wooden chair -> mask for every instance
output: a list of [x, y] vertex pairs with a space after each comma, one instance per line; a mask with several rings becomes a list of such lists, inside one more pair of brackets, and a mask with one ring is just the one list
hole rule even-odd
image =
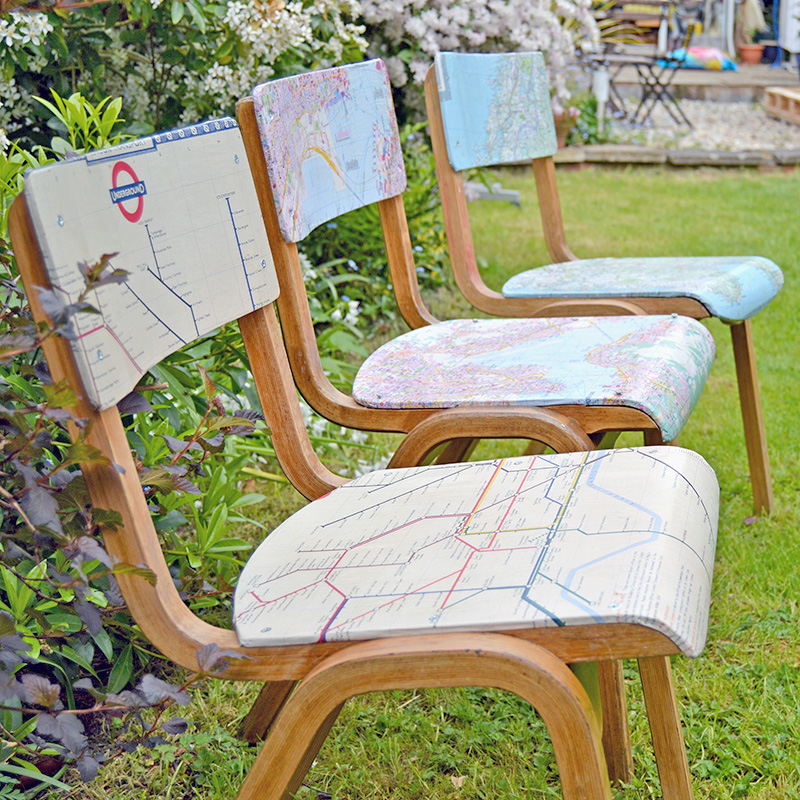
[[[508, 317], [526, 317], [564, 313], [577, 314], [617, 313], [598, 309], [598, 302], [631, 301], [651, 314], [676, 313], [698, 319], [715, 316], [730, 324], [755, 510], [768, 514], [773, 506], [773, 493], [756, 367], [750, 318], [766, 306], [778, 292], [783, 281], [780, 269], [767, 258], [754, 257], [575, 258], [566, 241], [552, 157], [556, 147], [547, 83], [541, 54], [478, 55], [442, 53], [426, 78], [425, 93], [451, 262], [459, 289], [471, 304], [487, 313]], [[532, 159], [546, 244], [555, 263], [514, 275], [499, 294], [485, 285], [476, 262], [461, 171], [477, 166], [521, 161]], [[487, 115], [505, 122], [488, 129], [481, 121]], [[499, 94], [488, 90], [499, 85]]]
[[[409, 433], [401, 446], [404, 463], [419, 463], [445, 440], [444, 408], [454, 415], [450, 441], [438, 457], [439, 464], [465, 460], [480, 437], [472, 416], [479, 408], [543, 407], [597, 442], [607, 431], [642, 430], [649, 445], [673, 440], [689, 413], [707, 376], [713, 354], [712, 337], [697, 323], [677, 316], [524, 320], [459, 320], [437, 323], [423, 303], [418, 286], [402, 198], [405, 176], [388, 79], [382, 61], [370, 61], [279, 80], [255, 88], [254, 97], [239, 101], [237, 111], [282, 289], [277, 304], [295, 383], [310, 405], [324, 417], [346, 427]], [[319, 355], [296, 243], [316, 226], [373, 201], [378, 204], [393, 286], [405, 319], [414, 330], [377, 349], [359, 369], [351, 397], [337, 390], [325, 375]], [[613, 781], [628, 781], [631, 761], [620, 664], [608, 662], [600, 669], [606, 717], [604, 744]], [[489, 436], [516, 438], [526, 435], [513, 417], [504, 428], [499, 417], [481, 424]], [[632, 315], [639, 310], [625, 301], [602, 304]]]
[[[405, 176], [391, 95], [383, 64], [379, 59], [275, 81], [256, 88], [254, 98], [239, 101], [237, 111], [282, 289], [277, 305], [295, 382], [308, 403], [325, 418], [352, 428], [413, 433], [421, 437], [420, 423], [442, 408], [508, 406], [546, 407], [591, 435], [623, 430], [642, 430], [650, 443], [673, 440], [702, 390], [714, 352], [710, 336], [697, 323], [677, 316], [542, 320], [455, 320], [437, 323], [424, 305], [418, 287], [402, 198]], [[296, 244], [314, 227], [347, 211], [374, 202], [378, 204], [393, 286], [403, 315], [414, 330], [377, 349], [359, 369], [351, 397], [334, 388], [322, 369]], [[447, 456], [460, 459], [472, 435], [463, 429]], [[614, 309], [630, 314], [638, 310], [625, 301], [616, 301]], [[503, 436], [516, 437], [512, 427]]]
[[[111, 558], [152, 569], [156, 583], [128, 573], [117, 576], [126, 604], [142, 631], [167, 657], [193, 671], [214, 646], [237, 654], [220, 678], [268, 682], [261, 725], [270, 733], [237, 797], [288, 800], [296, 790], [349, 696], [392, 688], [481, 685], [514, 691], [538, 709], [551, 733], [566, 800], [610, 800], [597, 720], [587, 695], [566, 664], [638, 658], [664, 798], [686, 800], [692, 793], [668, 658], [674, 653], [700, 654], [706, 635], [719, 494], [714, 474], [700, 456], [678, 448], [650, 448], [543, 456], [375, 472], [349, 483], [321, 467], [306, 436], [272, 304], [278, 290], [239, 131], [232, 120], [218, 120], [35, 170], [10, 212], [12, 243], [37, 322], [47, 320], [38, 287], [49, 287], [66, 305], [86, 286], [81, 268], [111, 253], [111, 267], [130, 272], [124, 284], [104, 284], [88, 297], [101, 315], [77, 315], [73, 341], [50, 336], [43, 345], [54, 381], [67, 380], [77, 399], [73, 412], [88, 421], [88, 441], [109, 459], [82, 465], [93, 504], [120, 512], [122, 526], [102, 533]], [[116, 404], [165, 354], [238, 317], [264, 413], [284, 465], [326, 494], [275, 529], [249, 560], [238, 582], [234, 606], [235, 631], [215, 627], [195, 616], [178, 595], [164, 559]], [[537, 436], [544, 441], [565, 436], [559, 416], [540, 409]]]

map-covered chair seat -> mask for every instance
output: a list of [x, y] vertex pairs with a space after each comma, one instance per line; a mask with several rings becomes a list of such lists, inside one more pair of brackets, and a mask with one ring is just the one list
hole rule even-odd
[[[768, 512], [774, 503], [750, 322], [750, 318], [766, 307], [782, 288], [783, 278], [780, 268], [768, 258], [753, 255], [628, 257], [576, 258], [567, 245], [553, 159], [557, 146], [547, 77], [542, 53], [473, 54], [439, 53], [425, 81], [425, 94], [451, 263], [460, 290], [473, 305], [487, 313], [509, 317], [554, 316], [560, 307], [579, 314], [613, 313], [618, 301], [629, 300], [649, 313], [678, 313], [698, 319], [713, 316], [730, 323], [755, 509]], [[472, 168], [532, 161], [544, 236], [553, 263], [528, 269], [510, 278], [499, 293], [485, 284], [480, 273], [471, 234], [463, 172]]]
[[676, 438], [701, 394], [714, 354], [713, 339], [699, 322], [676, 316], [549, 318], [521, 320], [450, 320], [405, 333], [373, 352], [358, 371], [353, 387], [353, 397], [364, 405], [378, 408], [439, 407], [490, 405], [576, 405], [599, 406], [621, 405], [642, 410], [657, 423], [666, 442]]
[[[704, 386], [714, 355], [713, 340], [703, 327], [686, 317], [627, 317], [609, 318], [510, 320], [462, 320], [428, 324], [379, 348], [360, 368], [353, 389], [353, 399], [371, 409], [417, 409], [486, 406], [624, 407], [641, 411], [657, 424], [661, 437], [668, 442], [678, 435]], [[407, 183], [386, 67], [379, 59], [272, 81], [255, 88], [253, 103], [263, 152], [250, 158], [265, 164], [273, 198], [262, 200], [269, 223], [280, 230], [272, 241], [281, 286], [281, 317], [298, 386], [313, 407], [339, 424], [369, 427], [369, 420], [357, 421], [346, 407], [314, 399], [325, 394], [326, 377], [309, 365], [319, 363], [302, 283], [297, 280], [297, 253], [286, 245], [303, 239], [312, 229], [346, 212], [375, 202], [382, 203], [385, 236], [394, 286], [405, 283], [418, 294], [410, 243], [401, 204], [387, 211], [385, 201], [401, 197]], [[436, 320], [420, 312], [425, 323]]]
[[713, 472], [699, 455], [685, 449], [653, 447], [592, 453], [564, 454], [375, 472], [356, 479], [300, 511], [269, 535], [247, 562], [235, 590], [234, 621], [240, 641], [247, 646], [308, 643], [439, 632], [518, 629], [623, 622], [639, 624], [663, 632], [687, 655], [698, 656], [706, 637], [716, 538], [717, 488]]
[[727, 322], [740, 322], [750, 318], [766, 307], [777, 294], [783, 283], [782, 273], [775, 263], [766, 258], [754, 256], [730, 257], [708, 257], [601, 258], [576, 260], [542, 266], [515, 275], [503, 285], [502, 292], [505, 297], [546, 298], [658, 297], [665, 298], [689, 297], [699, 301], [711, 315]]

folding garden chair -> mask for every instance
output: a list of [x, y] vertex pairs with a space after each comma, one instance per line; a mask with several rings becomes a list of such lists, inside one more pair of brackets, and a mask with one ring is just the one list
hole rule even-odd
[[[566, 800], [610, 800], [597, 723], [589, 698], [566, 664], [630, 657], [638, 659], [664, 797], [685, 800], [692, 794], [670, 669], [671, 654], [699, 655], [706, 636], [718, 508], [716, 476], [698, 454], [666, 447], [566, 454], [374, 472], [349, 483], [321, 468], [307, 439], [272, 305], [278, 289], [240, 134], [231, 120], [218, 120], [34, 170], [11, 211], [9, 230], [36, 322], [47, 322], [41, 287], [49, 288], [46, 305], [51, 314], [75, 302], [85, 289], [85, 266], [109, 259], [107, 270], [128, 270], [126, 281], [104, 280], [86, 298], [100, 313], [74, 317], [75, 338], [48, 337], [43, 345], [54, 381], [66, 380], [77, 398], [72, 412], [88, 421], [88, 441], [108, 458], [82, 465], [93, 504], [120, 512], [121, 526], [102, 531], [112, 559], [152, 569], [155, 584], [132, 572], [116, 576], [126, 603], [141, 631], [169, 658], [191, 671], [221, 649], [232, 659], [220, 678], [269, 682], [274, 703], [261, 721], [270, 733], [237, 797], [288, 800], [297, 789], [346, 699], [366, 691], [478, 684], [515, 692], [537, 708], [550, 731]], [[320, 483], [339, 487], [288, 519], [270, 534], [244, 567], [235, 592], [233, 631], [208, 624], [185, 605], [171, 579], [116, 405], [163, 356], [238, 317], [266, 420], [288, 461], [301, 461]]]
[[[556, 149], [549, 94], [541, 53], [485, 55], [442, 53], [426, 78], [425, 87], [431, 133], [452, 267], [460, 290], [471, 304], [485, 312], [508, 317], [528, 317], [542, 315], [619, 313], [617, 303], [622, 300], [634, 303], [650, 313], [676, 313], [700, 319], [714, 315], [730, 325], [755, 509], [758, 513], [772, 510], [773, 495], [750, 320], [774, 298], [783, 284], [781, 270], [767, 258], [745, 256], [576, 259], [566, 242], [552, 156]], [[463, 171], [474, 167], [522, 161], [532, 159], [546, 243], [554, 263], [518, 274], [505, 284], [500, 294], [486, 286], [477, 267], [463, 187]], [[602, 303], [611, 304], [604, 312]]]
[[[672, 91], [672, 83], [678, 70], [682, 67], [693, 35], [694, 22], [688, 20], [689, 10], [685, 4], [678, 5], [660, 0], [646, 0], [636, 4], [635, 17], [624, 7], [610, 10], [610, 19], [630, 19], [638, 29], [644, 21], [655, 22], [659, 25], [659, 34], [651, 45], [638, 44], [625, 47], [618, 46], [603, 53], [591, 56], [591, 63], [609, 68], [609, 92], [616, 107], [624, 112], [624, 105], [614, 81], [626, 66], [635, 70], [641, 90], [640, 102], [630, 118], [631, 123], [643, 125], [647, 122], [656, 106], [660, 103], [672, 120], [678, 124], [682, 122], [693, 128]], [[650, 20], [640, 20], [639, 14], [650, 5], [650, 12], [642, 15]], [[660, 46], [659, 41], [662, 28], [667, 35]], [[698, 13], [693, 8], [693, 17]], [[670, 33], [672, 28], [676, 29], [674, 34]]]

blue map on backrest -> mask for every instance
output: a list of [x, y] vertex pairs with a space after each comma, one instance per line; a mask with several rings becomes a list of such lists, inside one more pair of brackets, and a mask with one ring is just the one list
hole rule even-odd
[[86, 288], [85, 269], [111, 254], [105, 277], [123, 269], [128, 275], [96, 287], [86, 298], [99, 313], [78, 313], [73, 319], [74, 337], [71, 343], [88, 401], [100, 410], [112, 406], [130, 392], [148, 369], [185, 344], [274, 300], [278, 294], [277, 279], [241, 134], [234, 120], [226, 118], [154, 135], [34, 170], [26, 176], [25, 196], [53, 292], [53, 301], [66, 305], [76, 302]]
[[285, 241], [299, 241], [316, 227], [350, 210], [401, 194], [407, 185], [389, 81], [383, 61], [373, 60], [277, 80], [258, 86], [254, 91], [254, 104], [281, 231]]
[[454, 170], [522, 161], [555, 154], [557, 147], [548, 83], [542, 53], [481, 54], [441, 53], [436, 56], [435, 68], [446, 142], [450, 162]]

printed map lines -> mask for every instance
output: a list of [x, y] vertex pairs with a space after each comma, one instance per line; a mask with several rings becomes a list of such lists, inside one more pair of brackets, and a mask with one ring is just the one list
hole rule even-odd
[[[483, 548], [476, 548], [470, 545], [471, 550], [459, 569], [437, 579], [423, 587], [419, 587], [394, 598], [336, 626], [332, 624], [334, 619], [339, 616], [346, 606], [347, 602], [342, 603], [325, 626], [325, 631], [347, 624], [351, 624], [356, 620], [373, 613], [386, 606], [421, 592], [425, 588], [453, 576], [453, 581], [439, 607], [440, 612], [447, 608], [451, 599], [473, 558], [482, 552], [496, 552], [492, 546], [498, 535], [503, 532], [502, 526], [521, 491], [528, 473], [532, 470], [536, 458], [532, 458], [517, 486], [517, 491], [506, 496], [505, 501], [507, 507], [500, 522], [495, 527], [490, 544]], [[563, 624], [552, 612], [533, 602], [529, 596], [531, 588], [536, 579], [551, 542], [556, 535], [588, 457], [586, 453], [583, 464], [574, 470], [573, 480], [560, 510], [553, 524], [549, 526], [547, 536], [533, 570], [526, 584], [510, 587], [516, 589], [522, 589], [522, 600], [531, 604], [558, 624]], [[492, 474], [486, 482], [478, 498], [470, 511], [466, 513], [464, 521], [451, 536], [467, 546], [461, 537], [465, 534], [465, 529], [474, 518], [506, 463], [505, 459], [501, 459]], [[417, 524], [429, 517], [423, 517], [393, 528], [394, 531]], [[461, 591], [469, 591], [474, 596], [475, 591], [486, 591], [482, 588], [477, 590], [473, 587], [466, 587]], [[374, 541], [388, 533], [388, 531], [373, 537], [368, 541]], [[531, 548], [507, 548], [510, 550]], [[491, 502], [490, 507], [498, 504]]]
[[[148, 225], [144, 225], [152, 252], [156, 271], [149, 267], [147, 268], [147, 272], [153, 276], [159, 283], [189, 309], [195, 330], [195, 337], [199, 336], [199, 332], [195, 312], [192, 304], [187, 301], [178, 294], [161, 276], [161, 271], [150, 231]], [[183, 343], [184, 345], [187, 341], [175, 331], [139, 297], [132, 289], [131, 291], [148, 311]]]
[[[303, 604], [307, 593], [318, 619], [313, 628], [315, 641], [365, 636], [383, 621], [387, 631], [403, 632], [405, 619], [422, 610], [432, 628], [453, 626], [459, 619], [495, 602], [531, 611], [517, 613], [520, 620], [540, 619], [542, 624], [566, 625], [579, 613], [582, 620], [603, 621], [616, 605], [606, 605], [603, 586], [583, 581], [582, 571], [642, 547], [645, 554], [661, 535], [683, 546], [704, 565], [702, 540], [687, 542], [678, 534], [664, 532], [663, 512], [643, 507], [642, 494], [616, 481], [611, 492], [603, 489], [605, 475], [601, 465], [616, 451], [580, 453], [567, 465], [553, 455], [491, 462], [462, 503], [448, 509], [436, 504], [411, 509], [412, 518], [386, 520], [387, 526], [371, 527], [375, 509], [386, 502], [408, 508], [408, 493], [421, 492], [420, 501], [439, 481], [437, 476], [410, 471], [394, 480], [388, 474], [358, 487], [365, 505], [340, 515], [337, 524], [354, 532], [337, 548], [323, 536], [319, 548], [300, 545], [296, 552], [304, 557], [303, 569], [279, 573], [247, 589], [262, 610], [272, 606], [279, 619], [285, 602]], [[597, 534], [591, 532], [596, 501], [604, 508], [632, 507], [636, 522], [609, 527], [601, 514]], [[288, 578], [297, 571], [308, 572], [304, 584], [270, 599], [267, 583]], [[658, 466], [676, 474], [675, 488], [680, 491], [686, 476], [655, 452], [646, 454], [653, 476], [663, 475]], [[586, 564], [574, 563], [581, 556], [580, 537], [610, 536], [609, 549], [599, 555], [596, 548], [585, 554]], [[526, 509], [514, 510], [535, 484], [539, 506], [550, 511], [535, 512], [526, 526]], [[236, 616], [241, 621], [259, 612], [252, 606]], [[320, 533], [332, 523], [327, 520], [314, 529]], [[384, 548], [380, 540], [395, 533], [400, 538], [388, 539]], [[455, 470], [449, 465], [441, 468], [452, 476]], [[395, 572], [381, 573], [383, 567], [396, 567]], [[695, 514], [705, 513], [698, 501]]]
[[[162, 318], [158, 314], [128, 285], [124, 286], [150, 314], [183, 344], [186, 344], [186, 340], [182, 337]], [[148, 273], [156, 277], [154, 273], [148, 268]]]
[[255, 310], [256, 306], [250, 281], [250, 277], [248, 273], [244, 256], [242, 250], [234, 215], [230, 201], [230, 197], [225, 196], [228, 210], [239, 255], [243, 270], [252, 308]]
[[[143, 371], [127, 348], [117, 335], [112, 326], [107, 323], [102, 301], [96, 289], [95, 291], [95, 304], [103, 322], [86, 331], [80, 331], [79, 318], [75, 321], [79, 331], [77, 339], [87, 363], [92, 363], [89, 351], [88, 337], [103, 330], [117, 343], [123, 353], [141, 376]], [[52, 289], [66, 296], [68, 304], [72, 302], [71, 294], [58, 284], [52, 283]], [[90, 373], [90, 378], [95, 391], [98, 392], [98, 383], [93, 369]], [[98, 347], [98, 359], [103, 361], [104, 355]]]
[[[411, 596], [419, 594], [425, 594], [424, 590], [453, 576], [456, 573], [451, 573], [437, 578], [426, 584], [399, 595], [395, 596], [390, 600], [361, 613], [335, 626], [332, 623], [343, 609], [350, 598], [345, 600], [332, 616], [324, 628], [319, 641], [325, 641], [324, 636], [327, 631], [346, 624], [351, 624], [355, 621], [375, 613], [380, 610], [394, 604]], [[368, 595], [371, 599], [375, 595]], [[358, 599], [354, 597], [351, 599]]]
[[158, 274], [157, 276], [160, 281], [161, 279], [161, 273], [156, 252], [150, 232], [148, 223], [144, 225], [146, 231], [152, 254], [154, 263]]

